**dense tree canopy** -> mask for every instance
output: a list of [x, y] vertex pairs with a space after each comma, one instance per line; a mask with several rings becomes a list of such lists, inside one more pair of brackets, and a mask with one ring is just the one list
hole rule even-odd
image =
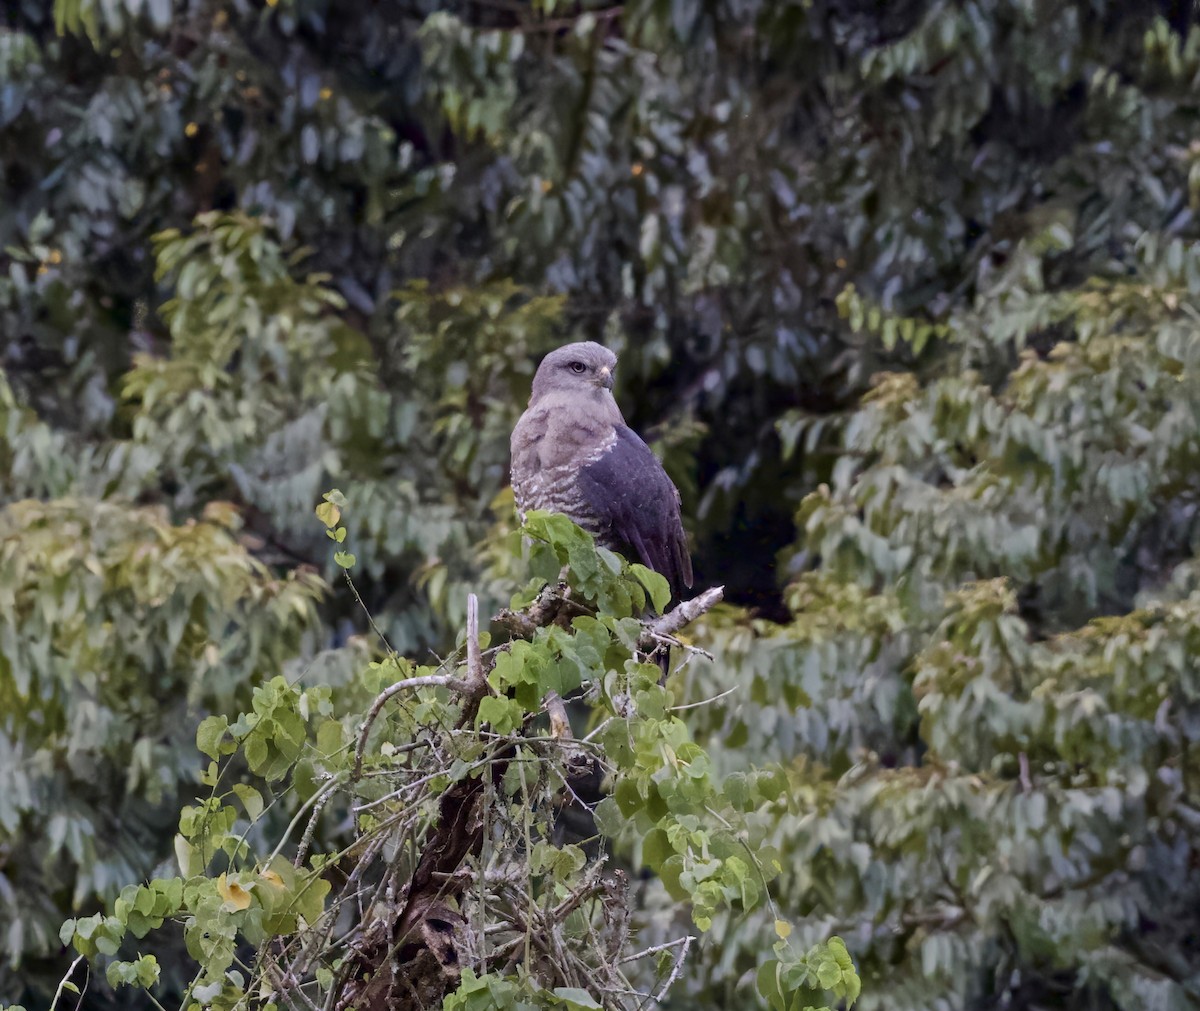
[[[656, 988], [670, 975], [679, 1007], [782, 1006], [805, 964], [833, 998], [849, 993], [833, 948], [781, 965], [777, 989], [760, 969], [789, 930], [800, 952], [840, 934], [863, 979], [859, 1008], [1193, 1008], [1200, 999], [1200, 803], [1190, 745], [1200, 737], [1200, 512], [1200, 40], [1187, 3], [1137, 0], [626, 0], [333, 3], [323, 0], [6, 0], [0, 21], [0, 1000], [46, 1004], [70, 964], [65, 941], [104, 964], [135, 911], [149, 925], [187, 909], [218, 931], [156, 946], [166, 1000], [248, 938], [241, 897], [269, 893], [239, 864], [245, 835], [262, 867], [309, 903], [335, 875], [266, 859], [326, 773], [339, 791], [307, 844], [324, 856], [383, 836], [347, 813], [405, 782], [388, 748], [472, 726], [471, 705], [428, 687], [361, 747], [357, 771], [348, 751], [375, 693], [397, 678], [443, 675], [475, 592], [487, 616], [512, 602], [531, 607], [561, 562], [596, 623], [528, 630], [494, 668], [486, 721], [523, 757], [542, 746], [517, 740], [549, 690], [591, 685], [592, 728], [617, 719], [642, 746], [613, 750], [598, 826], [633, 877], [631, 927], [640, 949], [696, 933], [681, 967], [631, 968], [628, 982]], [[507, 487], [508, 439], [540, 354], [570, 339], [598, 339], [620, 353], [617, 399], [681, 488], [699, 588], [725, 584], [726, 600], [686, 629], [689, 660], [663, 691], [644, 679], [631, 615], [655, 587], [549, 519], [523, 552]], [[537, 858], [550, 908], [587, 876], [595, 853], [552, 845], [549, 820]], [[504, 806], [548, 802], [546, 782], [519, 784], [509, 752], [477, 751], [437, 789], [451, 791], [488, 755]], [[534, 997], [502, 972], [465, 976], [447, 1007], [515, 1006]], [[126, 942], [113, 985], [151, 973]], [[592, 1007], [567, 973], [553, 1005]], [[232, 1007], [215, 976], [192, 998]], [[248, 901], [283, 934], [298, 920]], [[235, 779], [241, 808], [220, 803], [217, 783]], [[87, 1001], [127, 1001], [94, 978]], [[411, 809], [436, 825], [440, 794]], [[534, 846], [518, 818], [505, 841]]]

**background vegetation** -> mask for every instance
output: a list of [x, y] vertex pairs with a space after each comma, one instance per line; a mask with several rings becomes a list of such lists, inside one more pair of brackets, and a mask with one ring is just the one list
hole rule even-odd
[[[396, 652], [424, 664], [453, 650], [471, 590], [490, 615], [527, 577], [508, 546], [507, 440], [540, 353], [570, 338], [601, 339], [621, 354], [617, 394], [631, 424], [651, 437], [682, 492], [700, 586], [725, 584], [727, 602], [688, 632], [715, 660], [693, 660], [670, 686], [676, 704], [725, 697], [680, 713], [723, 801], [752, 815], [754, 838], [780, 856], [774, 904], [717, 903], [672, 992], [680, 1007], [722, 1008], [758, 999], [754, 978], [786, 918], [802, 948], [840, 933], [863, 976], [861, 1008], [1193, 1008], [1200, 999], [1200, 799], [1193, 747], [1200, 735], [1200, 335], [1200, 40], [1186, 3], [1137, 0], [626, 0], [625, 4], [294, 0], [7, 0], [0, 9], [0, 904], [0, 998], [44, 1005], [69, 963], [58, 929], [173, 864], [180, 810], [206, 788], [195, 736], [203, 718], [250, 712], [275, 677], [365, 701], [367, 626], [312, 509], [333, 484], [345, 491], [357, 591]], [[653, 876], [636, 885], [638, 943], [663, 943], [685, 931], [692, 908]], [[183, 951], [173, 965], [160, 948], [165, 987], [191, 977]]]

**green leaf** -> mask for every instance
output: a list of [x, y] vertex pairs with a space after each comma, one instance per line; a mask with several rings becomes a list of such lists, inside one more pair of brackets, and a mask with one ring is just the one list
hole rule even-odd
[[616, 785], [613, 792], [613, 796], [623, 817], [629, 818], [644, 807], [646, 803], [645, 799], [641, 794], [638, 782], [631, 778], [622, 778]]
[[196, 743], [199, 750], [214, 760], [219, 758], [223, 753], [222, 743], [229, 726], [227, 717], [220, 715], [213, 715], [202, 720], [196, 732]]
[[524, 712], [521, 706], [513, 700], [501, 697], [489, 696], [481, 700], [476, 717], [476, 726], [490, 725], [495, 732], [501, 734], [511, 733], [521, 724]]
[[666, 578], [660, 574], [639, 563], [631, 563], [629, 569], [646, 590], [650, 597], [654, 610], [660, 614], [664, 613], [669, 603], [671, 595], [670, 587]]
[[759, 966], [756, 975], [756, 987], [760, 995], [774, 1011], [787, 1011], [787, 1001], [781, 988], [781, 966], [779, 961], [772, 959]]
[[144, 988], [150, 988], [158, 983], [160, 976], [160, 967], [154, 955], [147, 954], [139, 957], [134, 964], [137, 983]]
[[317, 922], [324, 910], [324, 901], [331, 889], [331, 884], [323, 878], [314, 875], [298, 884], [298, 893], [295, 901], [294, 908], [305, 920], [311, 926]]
[[316, 748], [320, 754], [327, 757], [338, 753], [344, 747], [344, 728], [339, 720], [329, 719], [322, 722], [318, 727], [316, 737]]
[[653, 869], [659, 867], [669, 858], [675, 854], [675, 850], [670, 844], [667, 833], [660, 828], [653, 828], [645, 837], [642, 844], [642, 856], [644, 864]]
[[611, 796], [601, 799], [594, 810], [593, 815], [598, 831], [603, 835], [609, 838], [616, 838], [627, 824], [615, 800]]
[[253, 733], [243, 742], [243, 751], [250, 767], [253, 772], [262, 774], [266, 772], [270, 755], [267, 742], [261, 733]]
[[558, 1005], [569, 1009], [583, 1011], [595, 1011], [595, 1009], [602, 1009], [603, 1005], [596, 1000], [587, 991], [577, 988], [557, 987], [552, 991]]
[[841, 980], [841, 969], [834, 960], [830, 959], [820, 962], [816, 968], [818, 983], [824, 989], [833, 989]]
[[235, 784], [232, 788], [246, 810], [251, 822], [256, 821], [263, 811], [264, 805], [262, 795], [254, 788], [246, 784]]

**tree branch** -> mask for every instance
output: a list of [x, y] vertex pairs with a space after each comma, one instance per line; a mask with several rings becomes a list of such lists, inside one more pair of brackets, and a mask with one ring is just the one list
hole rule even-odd
[[[443, 941], [453, 949], [452, 929], [443, 923], [473, 879], [466, 863], [472, 854], [478, 855], [487, 833], [485, 807], [499, 788], [515, 753], [515, 740], [500, 736], [490, 747], [487, 773], [460, 777], [438, 798], [436, 815], [422, 841], [414, 867], [397, 882], [398, 905], [388, 913], [380, 934], [353, 954], [352, 967], [343, 979], [339, 1007], [354, 1006], [373, 1011], [409, 1005], [396, 988], [426, 980], [431, 998], [444, 989], [446, 963], [439, 955]], [[444, 686], [462, 696], [458, 729], [473, 726], [481, 701], [490, 689], [487, 678], [497, 651], [480, 652], [478, 597], [468, 596], [465, 668], [457, 674], [435, 674], [399, 680], [378, 695], [359, 733], [354, 776], [359, 777], [370, 727], [387, 701], [408, 688]], [[542, 627], [564, 621], [582, 609], [571, 599], [564, 573], [558, 582], [545, 586], [530, 606], [519, 612], [504, 610], [493, 619], [515, 638], [531, 638]], [[716, 587], [683, 602], [664, 615], [644, 622], [638, 648], [649, 653], [723, 599], [723, 587]], [[602, 861], [597, 862], [564, 900], [536, 914], [538, 933], [549, 935], [541, 940], [556, 943], [553, 927], [601, 890]], [[550, 737], [566, 752], [568, 770], [591, 759], [584, 745], [573, 738], [564, 701], [551, 691], [543, 701], [551, 723]], [[691, 940], [685, 937], [661, 994], [679, 977]], [[489, 951], [489, 965], [528, 942], [524, 935]], [[548, 956], [561, 962], [568, 983], [577, 974], [563, 952], [541, 945]], [[425, 998], [414, 989], [412, 1007]]]
[[520, 611], [515, 611], [508, 608], [501, 609], [492, 621], [504, 628], [515, 638], [532, 639], [538, 629], [553, 623], [557, 619], [559, 611], [570, 601], [570, 588], [563, 572], [557, 582], [547, 584], [528, 607]]
[[723, 599], [724, 586], [710, 588], [693, 598], [682, 602], [664, 615], [647, 625], [639, 643], [649, 650], [654, 648], [658, 639], [671, 636], [711, 609]]
[[363, 760], [368, 737], [372, 726], [383, 707], [390, 699], [401, 692], [409, 689], [430, 686], [449, 687], [458, 691], [466, 690], [463, 680], [454, 675], [424, 675], [402, 680], [391, 685], [380, 693], [375, 699], [360, 728], [355, 754], [355, 761], [352, 779], [356, 781], [361, 777]]

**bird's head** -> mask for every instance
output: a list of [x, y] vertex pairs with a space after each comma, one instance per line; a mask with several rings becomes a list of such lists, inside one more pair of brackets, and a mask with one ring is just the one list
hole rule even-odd
[[534, 378], [530, 403], [534, 403], [544, 395], [555, 392], [566, 392], [580, 394], [611, 391], [613, 384], [613, 373], [617, 364], [617, 357], [612, 351], [597, 343], [588, 341], [569, 344], [550, 352], [540, 363]]

